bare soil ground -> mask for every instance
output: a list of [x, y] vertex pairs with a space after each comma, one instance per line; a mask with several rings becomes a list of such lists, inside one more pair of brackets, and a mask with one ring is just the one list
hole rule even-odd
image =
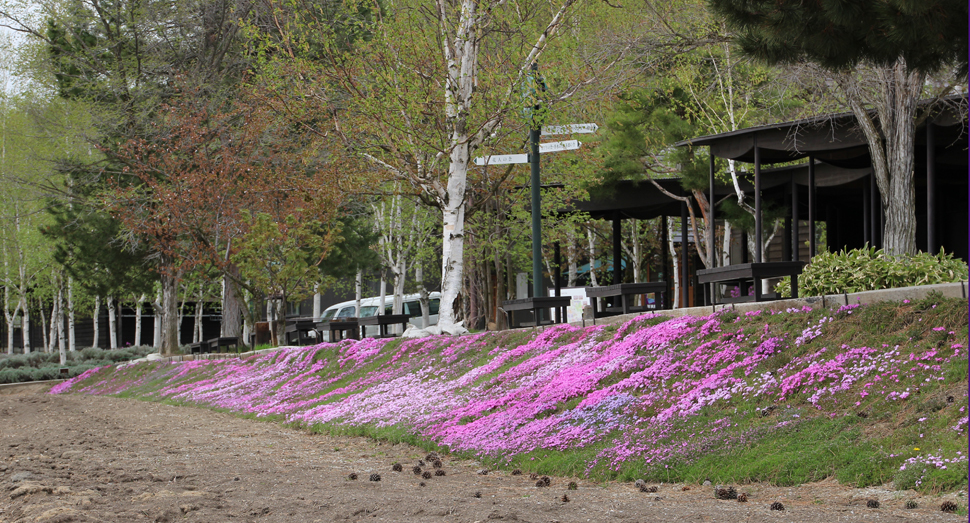
[[[642, 493], [628, 483], [597, 483], [577, 478], [551, 477], [551, 486], [539, 488], [527, 474], [512, 476], [509, 471], [491, 471], [481, 476], [481, 463], [442, 456], [446, 475], [423, 479], [410, 470], [426, 453], [421, 449], [360, 439], [317, 435], [211, 411], [114, 398], [43, 394], [42, 390], [0, 391], [0, 523], [39, 522], [329, 522], [333, 521], [458, 522], [514, 521], [529, 522], [907, 522], [966, 521], [964, 516], [939, 512], [942, 500], [951, 499], [966, 508], [966, 495], [925, 496], [883, 488], [851, 489], [830, 481], [788, 488], [752, 484], [736, 486], [749, 497], [747, 503], [715, 499], [710, 486], [659, 483], [657, 493]], [[868, 499], [879, 500], [881, 509], [866, 508]], [[768, 510], [772, 502], [783, 503], [785, 511]], [[906, 511], [903, 503], [912, 499], [920, 506]], [[405, 465], [402, 472], [391, 471], [395, 461]], [[578, 490], [566, 490], [570, 481], [578, 482]], [[380, 474], [380, 481], [368, 481], [371, 474]]]

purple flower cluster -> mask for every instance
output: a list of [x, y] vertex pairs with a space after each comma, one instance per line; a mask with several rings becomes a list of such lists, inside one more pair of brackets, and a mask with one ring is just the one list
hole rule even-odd
[[[551, 327], [516, 346], [495, 345], [497, 333], [409, 340], [364, 339], [263, 353], [244, 359], [208, 360], [174, 363], [158, 362], [92, 370], [53, 388], [52, 393], [129, 394], [185, 402], [261, 416], [279, 416], [292, 423], [397, 426], [446, 447], [504, 459], [542, 449], [569, 449], [600, 443], [604, 448], [588, 467], [604, 464], [615, 468], [634, 459], [650, 467], [685, 459], [734, 443], [742, 444], [757, 435], [740, 429], [731, 418], [698, 418], [706, 409], [736, 407], [742, 402], [763, 404], [806, 403], [832, 417], [853, 402], [905, 401], [916, 387], [944, 379], [943, 366], [955, 358], [967, 359], [964, 347], [949, 331], [950, 348], [924, 347], [821, 347], [826, 326], [859, 307], [852, 304], [810, 323], [795, 340], [773, 334], [768, 324], [751, 329], [759, 314], [748, 313], [743, 324], [722, 321], [723, 312], [704, 317], [683, 316], [648, 326], [649, 314], [630, 321], [613, 331], [601, 325], [583, 329], [567, 325]], [[777, 430], [803, 421], [793, 408], [774, 421]], [[800, 354], [778, 368], [764, 366], [767, 359], [793, 352]], [[805, 315], [812, 311], [806, 307], [771, 314]], [[954, 429], [966, 435], [966, 417]]]

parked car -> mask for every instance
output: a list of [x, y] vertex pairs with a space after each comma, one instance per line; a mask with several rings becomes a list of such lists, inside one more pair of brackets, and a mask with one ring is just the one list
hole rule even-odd
[[[334, 319], [350, 318], [356, 316], [356, 300], [349, 300], [331, 306], [324, 310], [320, 321], [325, 322]], [[403, 297], [402, 314], [409, 315], [409, 323], [419, 328], [423, 327], [422, 320], [422, 314], [419, 294], [410, 294]], [[380, 305], [380, 297], [370, 297], [361, 299], [359, 317], [367, 317], [376, 315]], [[429, 297], [429, 326], [437, 324], [439, 315], [440, 299], [440, 292], [430, 292]], [[393, 308], [393, 296], [388, 294], [385, 298], [385, 314], [392, 314]], [[367, 334], [377, 333], [377, 326], [367, 326]], [[328, 342], [328, 332], [323, 332], [323, 340]]]

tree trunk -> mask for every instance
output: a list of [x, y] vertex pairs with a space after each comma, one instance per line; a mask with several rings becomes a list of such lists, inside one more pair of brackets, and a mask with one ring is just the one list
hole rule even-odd
[[322, 296], [320, 292], [320, 287], [319, 283], [314, 285], [313, 306], [313, 311], [312, 316], [314, 321], [319, 321], [323, 311], [322, 304]]
[[56, 305], [52, 305], [52, 316], [49, 325], [45, 316], [45, 308], [42, 303], [40, 307], [41, 321], [41, 329], [43, 340], [43, 348], [45, 353], [51, 353], [53, 349], [53, 344], [57, 341], [53, 339], [56, 335], [55, 327], [53, 319]]
[[[673, 230], [674, 220], [668, 220], [668, 243], [667, 247], [670, 253], [672, 261], [673, 283], [673, 293], [672, 308], [676, 308], [680, 307], [681, 294], [680, 290], [681, 276], [681, 272], [679, 266], [679, 260], [673, 240]], [[686, 243], [686, 239], [683, 239], [682, 246]]]
[[447, 189], [447, 198], [442, 210], [443, 227], [442, 248], [442, 272], [441, 299], [439, 311], [439, 327], [446, 328], [456, 324], [456, 312], [461, 306], [459, 296], [462, 285], [464, 262], [463, 254], [464, 244], [464, 225], [465, 203], [464, 195], [467, 175], [467, 166], [469, 155], [466, 147], [457, 146], [452, 150]]
[[153, 341], [153, 347], [161, 353], [162, 343], [163, 319], [162, 294], [162, 289], [159, 287], [156, 293], [153, 303], [154, 318]]
[[57, 313], [55, 316], [57, 324], [57, 328], [58, 348], [60, 365], [66, 365], [67, 361], [67, 344], [65, 339], [64, 324], [65, 316], [63, 302], [64, 301], [62, 279], [58, 278], [59, 282], [57, 292], [56, 303]]
[[73, 279], [69, 276], [67, 284], [67, 312], [68, 334], [68, 349], [71, 353], [76, 351], [75, 311], [73, 299]]
[[100, 325], [99, 320], [101, 301], [100, 295], [95, 295], [95, 302], [93, 312], [93, 335], [92, 348], [99, 348], [99, 334], [100, 336], [99, 325]]
[[31, 352], [30, 327], [30, 316], [25, 297], [21, 296], [22, 324], [22, 336], [24, 352], [26, 354]]
[[233, 277], [223, 277], [222, 316], [222, 322], [220, 331], [222, 337], [235, 337], [240, 338], [242, 335], [242, 329], [243, 317], [242, 319], [243, 304], [237, 283], [239, 277], [238, 268], [234, 265], [230, 265], [229, 270]]
[[[916, 230], [914, 176], [914, 141], [917, 123], [917, 110], [925, 80], [925, 74], [910, 69], [903, 58], [899, 58], [894, 65], [878, 68], [879, 85], [872, 92], [871, 99], [867, 99], [866, 93], [853, 76], [842, 75], [837, 78], [839, 86], [866, 137], [869, 147], [872, 167], [885, 211], [885, 221], [883, 233], [883, 250], [894, 255], [911, 255], [916, 253]], [[878, 116], [877, 124], [867, 110], [867, 104], [871, 104]]]
[[168, 265], [163, 259], [163, 269], [160, 276], [161, 284], [161, 312], [160, 316], [161, 328], [161, 346], [160, 353], [165, 356], [171, 356], [179, 353], [178, 313], [178, 280], [176, 276], [167, 274]]
[[[203, 314], [203, 301], [204, 291], [202, 286], [200, 285], [195, 303], [193, 333], [193, 343], [199, 343], [203, 338], [202, 322]], [[223, 322], [222, 327], [224, 328], [226, 322]], [[223, 283], [225, 283], [225, 279], [223, 279]]]
[[116, 308], [114, 297], [109, 295], [107, 298], [108, 322], [109, 330], [109, 349], [117, 349], [117, 335], [116, 314], [115, 316]]
[[145, 295], [143, 294], [136, 299], [135, 316], [135, 325], [133, 346], [137, 346], [141, 345], [142, 325], [143, 303], [145, 299]]

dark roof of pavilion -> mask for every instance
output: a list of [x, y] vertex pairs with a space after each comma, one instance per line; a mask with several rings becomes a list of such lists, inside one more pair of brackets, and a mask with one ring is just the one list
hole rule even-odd
[[[871, 165], [867, 142], [852, 113], [839, 113], [792, 121], [753, 127], [680, 141], [674, 146], [708, 146], [713, 156], [749, 163], [754, 163], [754, 148], [756, 143], [759, 150], [762, 165], [795, 161], [811, 156], [830, 165], [851, 169], [865, 168]], [[961, 140], [966, 143], [967, 120], [966, 105], [967, 95], [947, 96], [942, 112], [933, 118], [937, 143], [946, 152], [937, 158], [937, 163], [967, 166], [965, 147], [957, 148], [946, 146]], [[925, 144], [926, 121], [917, 128], [916, 145]]]

